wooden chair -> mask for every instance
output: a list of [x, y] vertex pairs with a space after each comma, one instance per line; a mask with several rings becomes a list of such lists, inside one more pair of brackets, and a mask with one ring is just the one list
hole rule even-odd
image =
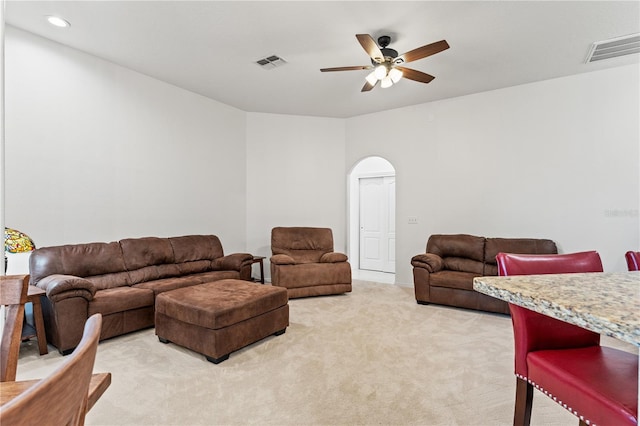
[[0, 424], [44, 424], [67, 425], [83, 425], [88, 405], [88, 396], [101, 328], [102, 318], [100, 314], [95, 314], [88, 319], [85, 325], [82, 339], [76, 348], [52, 374], [41, 380], [2, 406], [0, 413]]
[[0, 305], [4, 305], [6, 309], [6, 314], [0, 349], [0, 382], [14, 381], [16, 377], [17, 366], [19, 354], [25, 307], [29, 282], [29, 275], [15, 275], [13, 276], [0, 276]]
[[[515, 343], [516, 400], [514, 414], [514, 425], [530, 425], [534, 386], [543, 392], [578, 417], [580, 425], [637, 425], [638, 399], [638, 355], [612, 348], [600, 346], [600, 335], [585, 329], [509, 303], [512, 320]], [[561, 274], [584, 272], [602, 272], [602, 264], [597, 251], [555, 255], [528, 255], [500, 253], [496, 256], [499, 276], [513, 275]]]
[[625, 256], [629, 272], [630, 271], [640, 271], [640, 252], [634, 251], [629, 251], [625, 253]]

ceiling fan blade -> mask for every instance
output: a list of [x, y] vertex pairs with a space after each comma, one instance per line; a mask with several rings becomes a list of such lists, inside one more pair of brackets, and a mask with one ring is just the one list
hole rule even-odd
[[357, 34], [356, 36], [358, 40], [364, 49], [371, 58], [375, 61], [379, 63], [384, 62], [384, 56], [376, 43], [373, 39], [369, 34]]
[[324, 72], [345, 71], [354, 70], [365, 70], [374, 68], [371, 66], [345, 66], [347, 67], [342, 67], [324, 68], [319, 71]]
[[403, 67], [397, 66], [395, 68], [403, 72], [403, 77], [411, 80], [424, 83], [428, 83], [432, 81], [435, 77], [431, 75], [415, 70]]
[[361, 92], [367, 92], [371, 90], [377, 85], [378, 81], [377, 79], [376, 82], [372, 84], [367, 81], [365, 81], [365, 85], [362, 87]]
[[406, 63], [418, 60], [427, 57], [445, 50], [450, 47], [445, 39], [437, 42], [426, 45], [415, 49], [405, 53], [397, 58], [400, 58]]

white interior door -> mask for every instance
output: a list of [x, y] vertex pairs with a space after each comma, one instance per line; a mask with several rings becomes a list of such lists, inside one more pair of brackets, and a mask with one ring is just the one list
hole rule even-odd
[[386, 226], [384, 234], [384, 241], [386, 249], [384, 253], [384, 262], [382, 271], [385, 272], [395, 273], [395, 267], [396, 259], [395, 252], [396, 232], [395, 223], [396, 225], [395, 205], [396, 193], [395, 176], [391, 176], [383, 178], [383, 182], [385, 187], [386, 205], [383, 207], [386, 212], [385, 220]]
[[379, 177], [359, 178], [360, 242], [360, 269], [395, 273], [395, 176], [390, 176]]

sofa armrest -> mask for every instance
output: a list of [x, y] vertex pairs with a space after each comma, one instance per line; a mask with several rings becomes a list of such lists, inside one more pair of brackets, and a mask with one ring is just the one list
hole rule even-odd
[[439, 256], [435, 254], [429, 253], [425, 253], [423, 254], [419, 254], [415, 256], [411, 259], [411, 263], [414, 267], [426, 269], [429, 273], [433, 273], [442, 270], [444, 264], [443, 259]]
[[54, 274], [42, 278], [37, 284], [38, 287], [46, 291], [47, 298], [53, 302], [58, 302], [62, 300], [74, 297], [82, 297], [88, 301], [92, 300], [97, 289], [95, 285], [90, 281], [80, 277], [69, 275]]
[[229, 270], [240, 271], [242, 267], [252, 264], [253, 259], [253, 255], [246, 253], [234, 253], [216, 259], [212, 261], [212, 270]]
[[336, 263], [345, 262], [349, 259], [348, 258], [345, 254], [336, 252], [330, 252], [322, 255], [320, 259], [321, 264], [322, 263]]
[[295, 260], [291, 257], [287, 255], [283, 254], [275, 254], [277, 255], [273, 255], [270, 259], [271, 264], [278, 265], [291, 265], [296, 264]]

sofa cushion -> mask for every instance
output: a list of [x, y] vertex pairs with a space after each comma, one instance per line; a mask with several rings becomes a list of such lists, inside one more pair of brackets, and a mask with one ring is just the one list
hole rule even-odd
[[193, 261], [178, 263], [177, 266], [180, 272], [180, 275], [184, 275], [209, 271], [211, 268], [211, 260], [196, 260], [198, 261]]
[[465, 290], [469, 290], [473, 291], [473, 278], [479, 275], [467, 272], [451, 271], [444, 270], [436, 273], [430, 274], [429, 282], [432, 287], [442, 287]]
[[172, 290], [210, 282], [225, 279], [239, 279], [239, 272], [235, 271], [209, 271], [209, 272], [194, 274], [148, 281], [136, 284], [132, 287], [152, 290], [156, 296], [161, 293]]
[[453, 271], [466, 272], [475, 274], [478, 276], [483, 274], [484, 267], [483, 263], [478, 261], [466, 258], [456, 257], [446, 257], [443, 259], [444, 269]]
[[98, 313], [105, 315], [154, 305], [154, 296], [153, 292], [147, 289], [143, 289], [128, 287], [117, 287], [96, 292], [93, 299], [89, 304], [89, 316]]
[[295, 288], [322, 285], [325, 284], [351, 284], [351, 268], [348, 262], [342, 263], [311, 263], [291, 265], [280, 265], [277, 270], [273, 271], [278, 275], [278, 285], [287, 288]]
[[133, 238], [120, 240], [120, 242], [125, 262], [126, 270], [131, 271], [154, 265], [174, 263], [173, 251], [168, 239], [164, 239], [156, 237], [146, 237], [144, 238]]
[[241, 274], [237, 271], [209, 271], [197, 274], [191, 275], [198, 279], [202, 283], [204, 283], [226, 279], [239, 279]]
[[170, 277], [180, 276], [180, 269], [174, 262], [174, 256], [172, 247], [167, 238], [147, 237], [145, 238], [125, 239], [120, 241], [125, 262], [132, 284], [160, 279]]
[[103, 243], [91, 243], [37, 248], [30, 256], [30, 266], [31, 284], [36, 285], [44, 277], [55, 274], [70, 275], [89, 279], [96, 284], [97, 289], [108, 288], [130, 284], [129, 277], [125, 274], [110, 278], [107, 274], [115, 274], [126, 271], [122, 251], [118, 242]]
[[192, 235], [188, 236], [174, 237], [167, 238], [173, 250], [175, 262], [178, 263], [190, 262], [202, 260], [212, 260], [224, 256], [224, 254], [221, 243], [218, 237], [214, 235]]
[[498, 271], [496, 259], [496, 255], [501, 252], [523, 254], [557, 254], [557, 247], [554, 241], [546, 239], [509, 238], [487, 238], [485, 246], [485, 265], [483, 273], [484, 276], [493, 276], [498, 275]]
[[272, 229], [271, 241], [272, 255], [283, 254], [288, 255], [298, 263], [314, 263], [319, 262], [322, 255], [329, 252], [333, 252], [333, 241], [332, 230], [328, 228], [298, 227], [276, 227]]
[[523, 254], [557, 254], [557, 247], [554, 241], [546, 239], [509, 238], [486, 238], [484, 261], [488, 264], [496, 266], [496, 255], [501, 252]]
[[485, 238], [481, 237], [464, 234], [445, 235], [435, 234], [430, 236], [427, 243], [426, 252], [436, 254], [443, 258], [450, 257], [455, 257], [471, 259], [479, 262], [483, 262], [484, 256], [484, 250]]
[[171, 264], [165, 264], [161, 265], [155, 265], [149, 266], [133, 271], [129, 272], [132, 284], [155, 280], [172, 277], [176, 277], [181, 275], [179, 265]]
[[95, 286], [97, 290], [101, 290], [125, 286], [129, 286], [131, 282], [129, 274], [126, 272], [116, 272], [108, 274], [95, 276], [88, 276], [84, 278], [92, 282]]
[[194, 285], [201, 284], [202, 282], [199, 278], [193, 275], [176, 277], [147, 281], [132, 285], [135, 288], [151, 290], [156, 296], [160, 293]]

